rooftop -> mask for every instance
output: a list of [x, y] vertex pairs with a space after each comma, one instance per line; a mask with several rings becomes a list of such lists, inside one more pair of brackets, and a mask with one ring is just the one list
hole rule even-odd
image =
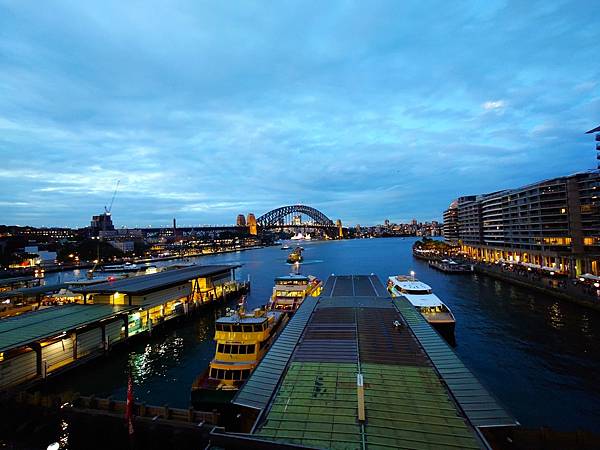
[[64, 332], [101, 320], [117, 315], [133, 308], [128, 306], [96, 305], [89, 305], [71, 304], [66, 306], [54, 307], [6, 319], [0, 320], [0, 352], [20, 347], [39, 340], [56, 336]]
[[33, 276], [20, 276], [22, 277], [1, 278], [0, 279], [0, 286], [6, 286], [10, 285], [14, 283], [30, 281], [34, 280], [36, 278]]
[[477, 426], [512, 425], [516, 423], [495, 401], [462, 364], [453, 351], [403, 297], [391, 300], [377, 276], [329, 276], [322, 297], [306, 299], [234, 400], [234, 404], [258, 410], [258, 419], [253, 431], [253, 438], [284, 444], [323, 448], [480, 448], [483, 444], [475, 430]]
[[163, 289], [189, 281], [193, 279], [214, 275], [227, 272], [232, 269], [240, 267], [240, 265], [209, 265], [205, 266], [195, 265], [183, 268], [167, 270], [154, 274], [138, 276], [76, 288], [72, 291], [79, 293], [112, 294], [116, 292], [127, 294], [136, 295], [143, 294], [152, 291]]

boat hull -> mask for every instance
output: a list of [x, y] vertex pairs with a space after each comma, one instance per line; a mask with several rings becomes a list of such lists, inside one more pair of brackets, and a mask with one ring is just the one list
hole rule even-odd
[[434, 329], [451, 345], [455, 346], [455, 322], [445, 322], [433, 321], [427, 320], [427, 318], [424, 314], [423, 316]]
[[210, 411], [214, 409], [221, 411], [225, 406], [229, 404], [238, 391], [236, 390], [229, 390], [213, 389], [200, 387], [191, 390], [191, 403], [194, 409], [204, 411]]

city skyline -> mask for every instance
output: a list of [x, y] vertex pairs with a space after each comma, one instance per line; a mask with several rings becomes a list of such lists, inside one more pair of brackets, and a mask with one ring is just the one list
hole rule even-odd
[[0, 3], [0, 155], [0, 224], [83, 227], [109, 203], [117, 180], [121, 180], [113, 211], [116, 226], [168, 226], [174, 216], [180, 224], [234, 223], [238, 213], [259, 215], [279, 206], [298, 203], [310, 205], [347, 225], [379, 223], [442, 220], [442, 213], [457, 196], [506, 189], [594, 168], [594, 140], [584, 132], [598, 125], [600, 114], [600, 70], [592, 63], [600, 32], [591, 18], [600, 15], [600, 5], [571, 2], [490, 2], [483, 5], [415, 5], [388, 3], [366, 5], [294, 3], [263, 9], [260, 5], [156, 4], [145, 9], [115, 2], [101, 5], [56, 3], [51, 13], [28, 3]]

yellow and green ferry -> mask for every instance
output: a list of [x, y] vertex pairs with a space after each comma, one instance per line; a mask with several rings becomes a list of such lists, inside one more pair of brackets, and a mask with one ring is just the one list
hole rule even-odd
[[277, 334], [283, 327], [287, 321], [287, 316], [281, 312], [275, 311], [268, 311], [264, 308], [259, 308], [247, 313], [242, 301], [240, 308], [231, 314], [217, 319], [215, 326], [215, 332], [216, 350], [215, 355], [208, 368], [193, 383], [191, 393], [191, 402], [193, 407], [199, 410], [209, 410], [221, 408], [231, 400], [235, 394], [244, 383], [267, 351]]
[[296, 311], [303, 301], [308, 296], [319, 296], [322, 288], [322, 282], [312, 275], [307, 276], [298, 274], [291, 274], [275, 278], [275, 284], [269, 306], [269, 310], [282, 311], [288, 313], [292, 313]]

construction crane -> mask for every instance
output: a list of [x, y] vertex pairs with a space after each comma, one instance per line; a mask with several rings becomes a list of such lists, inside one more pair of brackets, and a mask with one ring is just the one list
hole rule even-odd
[[108, 208], [105, 206], [104, 208], [105, 210], [105, 214], [109, 215], [111, 212], [114, 200], [116, 196], [117, 192], [120, 182], [120, 180], [117, 180], [116, 186], [113, 194]]

